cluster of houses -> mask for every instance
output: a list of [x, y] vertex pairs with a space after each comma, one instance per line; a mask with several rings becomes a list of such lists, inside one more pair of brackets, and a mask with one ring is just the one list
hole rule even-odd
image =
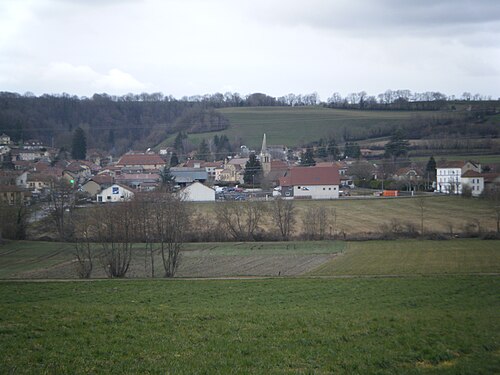
[[[162, 182], [162, 174], [168, 165], [168, 153], [140, 152], [130, 152], [122, 156], [115, 162], [109, 157], [96, 152], [90, 152], [86, 160], [56, 160], [56, 151], [36, 141], [25, 142], [22, 146], [13, 146], [8, 136], [4, 134], [0, 138], [0, 158], [4, 165], [9, 162], [10, 168], [0, 168], [0, 199], [7, 203], [24, 202], [46, 195], [59, 179], [64, 179], [89, 200], [100, 203], [117, 202], [131, 199], [137, 193], [157, 190]], [[315, 166], [300, 167], [287, 160], [287, 149], [283, 146], [268, 146], [264, 135], [261, 150], [258, 156], [262, 167], [263, 179], [272, 190], [272, 195], [292, 199], [334, 199], [339, 198], [342, 188], [353, 187], [353, 161], [318, 162]], [[209, 162], [191, 159], [180, 165], [169, 169], [170, 174], [181, 197], [188, 201], [216, 201], [216, 185], [227, 185], [232, 186], [242, 184], [246, 164], [249, 159], [247, 153], [219, 161]], [[460, 194], [467, 185], [474, 196], [480, 196], [489, 183], [499, 183], [499, 174], [482, 172], [480, 164], [470, 162], [450, 162], [438, 164], [434, 184], [436, 190], [443, 193]], [[423, 175], [422, 171], [413, 167], [405, 167], [393, 172], [392, 178], [397, 180], [414, 181], [421, 180]], [[366, 162], [371, 172], [371, 178], [377, 178], [377, 165]]]

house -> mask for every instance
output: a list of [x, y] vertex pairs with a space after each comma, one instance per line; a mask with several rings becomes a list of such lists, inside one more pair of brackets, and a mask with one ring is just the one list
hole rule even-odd
[[450, 194], [462, 194], [462, 175], [469, 171], [473, 171], [481, 174], [481, 168], [480, 164], [470, 161], [465, 162], [463, 161], [442, 161], [438, 163], [436, 170], [436, 183], [437, 191], [440, 192]]
[[83, 184], [80, 189], [84, 192], [88, 193], [91, 197], [95, 197], [98, 194], [104, 189], [110, 187], [114, 182], [114, 177], [107, 175], [98, 175], [93, 177]]
[[226, 163], [222, 171], [217, 174], [216, 172], [216, 181], [230, 183], [237, 183], [235, 184], [243, 183], [244, 168], [243, 168], [238, 164], [234, 164]]
[[43, 191], [47, 190], [53, 187], [54, 183], [58, 178], [47, 173], [29, 173], [27, 179], [27, 188], [34, 193], [39, 193]]
[[0, 136], [0, 145], [10, 145], [11, 143], [11, 137], [4, 133], [1, 135]]
[[477, 197], [481, 195], [484, 190], [484, 176], [481, 174], [473, 170], [469, 170], [462, 174], [461, 179], [462, 189], [466, 187], [470, 189], [472, 196]]
[[215, 201], [215, 190], [199, 182], [195, 182], [187, 186], [181, 190], [180, 189], [179, 195], [183, 201], [202, 202]]
[[334, 165], [330, 166], [296, 167], [289, 169], [285, 176], [280, 179], [281, 196], [292, 198], [326, 199], [337, 199], [339, 195], [340, 177], [338, 168]]
[[130, 200], [134, 197], [135, 193], [134, 189], [133, 189], [116, 183], [105, 189], [99, 194], [97, 194], [97, 202], [102, 203], [108, 203], [121, 202]]
[[213, 181], [216, 177], [216, 173], [217, 169], [218, 169], [222, 170], [223, 168], [224, 162], [222, 161], [208, 162], [201, 160], [190, 159], [183, 164], [182, 167], [193, 168], [201, 168], [205, 169], [208, 175], [208, 179]]
[[0, 184], [5, 185], [13, 185], [17, 186], [21, 188], [27, 188], [28, 172], [24, 171], [1, 170], [0, 171]]
[[123, 172], [128, 173], [150, 173], [162, 170], [167, 164], [159, 155], [150, 153], [141, 153], [139, 154], [126, 154], [122, 156], [116, 164], [116, 167], [120, 168]]
[[0, 185], [0, 203], [3, 203], [11, 205], [18, 203], [28, 204], [31, 199], [31, 193], [27, 190], [17, 186], [13, 185]]

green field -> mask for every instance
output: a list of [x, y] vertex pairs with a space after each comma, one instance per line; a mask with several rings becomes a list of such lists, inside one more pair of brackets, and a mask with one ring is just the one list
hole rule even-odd
[[[456, 274], [460, 275], [493, 274], [500, 274], [500, 240], [463, 239], [445, 241], [417, 240], [363, 241], [260, 242], [236, 243], [197, 243], [185, 244], [177, 277], [201, 277], [280, 276], [365, 276], [382, 275], [399, 276]], [[10, 243], [0, 247], [0, 279], [69, 279], [77, 277], [73, 263], [73, 247], [69, 244], [23, 241]], [[136, 244], [128, 278], [151, 278], [151, 272], [149, 255], [145, 252], [143, 244]], [[106, 278], [105, 273], [96, 259], [92, 278]], [[163, 273], [160, 254], [156, 253], [155, 276], [161, 278]]]
[[[216, 134], [226, 134], [230, 141], [241, 139], [248, 147], [260, 149], [263, 135], [266, 132], [268, 144], [278, 144], [290, 146], [294, 146], [332, 136], [339, 140], [344, 135], [344, 131], [353, 136], [364, 134], [371, 129], [381, 128], [388, 129], [395, 127], [407, 125], [419, 118], [427, 116], [435, 116], [436, 112], [393, 111], [364, 111], [333, 109], [321, 107], [247, 107], [243, 108], [225, 108], [218, 110], [229, 119], [231, 126], [224, 132], [192, 134], [188, 138], [196, 145], [204, 138], [209, 140]], [[164, 145], [172, 143], [175, 136], [165, 140]]]
[[438, 241], [420, 241], [416, 240], [349, 242], [343, 254], [324, 264], [308, 274], [318, 276], [361, 275], [414, 275], [496, 273], [500, 273], [500, 241], [490, 241], [470, 239], [462, 240]]
[[79, 374], [102, 373], [161, 373], [182, 374], [205, 373], [269, 374], [278, 373], [394, 374], [491, 374], [500, 372], [498, 277], [449, 277], [354, 279], [277, 279], [255, 280], [179, 281], [113, 281], [38, 283], [0, 282], [0, 373], [64, 373]]
[[0, 279], [11, 277], [16, 274], [41, 269], [49, 268], [59, 264], [71, 261], [72, 257], [72, 248], [71, 244], [65, 243], [34, 241], [12, 241], [4, 245], [0, 245]]

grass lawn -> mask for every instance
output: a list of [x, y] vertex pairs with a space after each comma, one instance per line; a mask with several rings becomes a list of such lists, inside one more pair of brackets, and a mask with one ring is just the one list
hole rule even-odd
[[393, 241], [381, 241], [349, 242], [346, 250], [343, 254], [324, 264], [308, 274], [318, 276], [359, 275], [389, 275], [446, 274], [500, 273], [500, 241], [465, 239], [463, 240], [437, 241], [397, 240]]
[[491, 374], [500, 372], [498, 312], [500, 308], [498, 277], [452, 276], [393, 279], [283, 279], [195, 281], [109, 281], [41, 283], [0, 282], [0, 373], [190, 373], [237, 373], [241, 374], [284, 373], [392, 374]]

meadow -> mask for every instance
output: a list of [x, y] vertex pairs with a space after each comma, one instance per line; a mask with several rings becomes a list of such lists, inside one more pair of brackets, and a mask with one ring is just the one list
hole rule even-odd
[[120, 280], [81, 282], [0, 282], [0, 373], [70, 373], [79, 374], [102, 373], [158, 373], [175, 374], [212, 373], [257, 374], [297, 373], [380, 374], [491, 374], [500, 372], [498, 313], [500, 306], [498, 277], [485, 276], [435, 277], [399, 278], [297, 279], [133, 281]]
[[[0, 374], [62, 373], [83, 374], [163, 373], [170, 374], [215, 373], [256, 374], [300, 373], [339, 374], [491, 374], [500, 372], [500, 298], [500, 248], [496, 240], [457, 239], [445, 241], [416, 240], [231, 243], [192, 243], [185, 246], [180, 272], [193, 276], [202, 269], [197, 278], [153, 279], [30, 281], [0, 280]], [[3, 278], [22, 274], [39, 277], [49, 270], [70, 270], [71, 244], [21, 241], [0, 245], [0, 274]], [[241, 270], [250, 271], [245, 275], [266, 275], [269, 265], [280, 265], [268, 275], [275, 276], [277, 271], [304, 259], [320, 259], [319, 263], [290, 276], [242, 278]], [[143, 263], [141, 244], [134, 249], [137, 268]]]
[[[223, 132], [190, 134], [188, 139], [196, 145], [204, 138], [209, 140], [215, 135], [226, 134], [230, 141], [242, 140], [244, 144], [251, 148], [260, 149], [263, 135], [266, 132], [268, 144], [280, 144], [290, 146], [296, 146], [332, 136], [339, 140], [345, 135], [367, 138], [377, 137], [377, 129], [389, 130], [395, 127], [405, 127], [423, 117], [430, 116], [436, 116], [436, 112], [392, 111], [366, 111], [334, 109], [321, 107], [246, 107], [244, 108], [225, 108], [217, 110], [229, 119], [231, 126]], [[175, 135], [162, 142], [162, 146], [172, 144]]]
[[[395, 222], [404, 227], [410, 227], [418, 231], [420, 230], [422, 214], [421, 207], [423, 202], [424, 232], [443, 233], [452, 235], [466, 231], [479, 232], [496, 231], [496, 209], [489, 201], [481, 199], [468, 199], [460, 197], [432, 195], [414, 197], [375, 199], [369, 197], [364, 199], [346, 199], [313, 201], [309, 200], [295, 201], [297, 219], [293, 234], [298, 238], [303, 230], [302, 218], [307, 210], [312, 207], [323, 207], [327, 209], [331, 223], [327, 231], [341, 239], [345, 233], [347, 238], [360, 235], [373, 234], [380, 234], [384, 226], [392, 226]], [[193, 212], [204, 217], [204, 222], [215, 220], [215, 211], [220, 203], [210, 204], [192, 204]], [[267, 219], [263, 221], [262, 226], [265, 230], [272, 231], [274, 227], [268, 214]], [[270, 203], [265, 203], [264, 207], [271, 208]]]

